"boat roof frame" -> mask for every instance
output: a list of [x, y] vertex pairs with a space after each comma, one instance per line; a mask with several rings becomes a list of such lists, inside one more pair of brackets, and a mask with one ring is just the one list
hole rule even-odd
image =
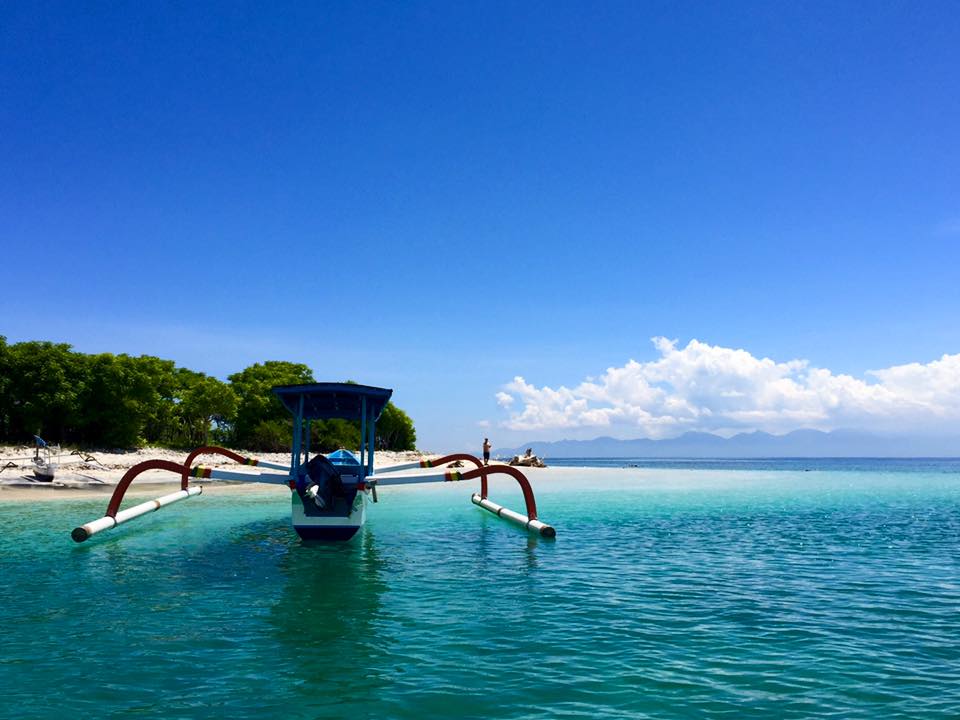
[[[303, 420], [332, 419], [361, 420], [364, 416], [363, 401], [366, 401], [368, 418], [371, 414], [374, 421], [378, 418], [392, 395], [392, 389], [349, 383], [338, 383], [326, 382], [275, 386], [272, 391], [291, 414], [295, 417], [300, 413]], [[300, 403], [303, 399], [302, 412]]]
[[392, 395], [392, 389], [349, 383], [309, 383], [302, 384], [275, 386], [271, 390], [293, 417], [293, 440], [291, 450], [291, 465], [293, 477], [299, 481], [305, 472], [302, 468], [309, 461], [310, 449], [310, 420], [336, 419], [359, 420], [361, 425], [360, 468], [361, 481], [374, 472], [373, 461], [375, 446], [375, 425]]

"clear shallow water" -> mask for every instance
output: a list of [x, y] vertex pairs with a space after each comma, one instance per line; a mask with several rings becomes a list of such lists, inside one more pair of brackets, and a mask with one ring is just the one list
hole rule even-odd
[[665, 469], [744, 470], [770, 470], [807, 471], [814, 470], [856, 472], [899, 472], [960, 473], [960, 458], [717, 458], [713, 459], [665, 458], [547, 458], [549, 466], [557, 467], [632, 468]]
[[[213, 491], [75, 547], [68, 530], [102, 512], [105, 501], [0, 505], [0, 628], [0, 718], [51, 718], [68, 712], [90, 716], [213, 717], [499, 717], [944, 717], [960, 716], [960, 475], [951, 472], [580, 469], [531, 474], [543, 518], [559, 528], [556, 542], [533, 539], [470, 505], [471, 483], [383, 489], [362, 536], [343, 546], [301, 546], [288, 526], [289, 502], [285, 496], [216, 496]], [[497, 481], [490, 496], [520, 509], [519, 493]]]

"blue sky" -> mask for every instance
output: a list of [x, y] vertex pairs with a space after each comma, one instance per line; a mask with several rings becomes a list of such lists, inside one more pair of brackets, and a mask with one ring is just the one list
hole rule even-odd
[[[80, 350], [157, 354], [221, 377], [258, 360], [285, 359], [311, 364], [319, 380], [351, 379], [395, 388], [397, 402], [415, 417], [424, 448], [476, 447], [485, 432], [500, 446], [537, 438], [652, 435], [686, 429], [784, 431], [796, 426], [933, 427], [932, 416], [960, 425], [960, 378], [933, 362], [960, 352], [960, 12], [956, 3], [443, 3], [178, 4], [5, 4], [0, 12], [0, 240], [6, 272], [0, 297], [0, 335], [67, 341]], [[625, 387], [598, 380], [603, 392], [578, 387], [630, 362], [655, 363], [667, 357], [653, 337], [676, 339], [675, 353], [699, 344], [673, 360], [713, 379], [718, 397], [754, 397], [731, 411], [653, 367], [634, 372]], [[867, 373], [910, 363], [929, 369], [906, 390], [895, 384], [882, 421], [861, 396], [885, 381]], [[817, 396], [802, 412], [769, 396], [784, 381]], [[813, 384], [811, 368], [864, 384], [849, 397]], [[760, 377], [724, 349], [785, 367]], [[648, 386], [664, 393], [656, 405], [627, 399]], [[719, 375], [710, 352], [733, 361]], [[925, 420], [917, 408], [946, 396]], [[646, 424], [637, 412], [667, 419]]]

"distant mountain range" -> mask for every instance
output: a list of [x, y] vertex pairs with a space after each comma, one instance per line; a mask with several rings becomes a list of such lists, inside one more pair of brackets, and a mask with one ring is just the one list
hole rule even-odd
[[494, 448], [494, 457], [506, 457], [522, 453], [530, 447], [536, 455], [548, 458], [597, 457], [682, 458], [819, 457], [960, 457], [960, 437], [880, 435], [848, 430], [825, 432], [814, 430], [797, 430], [784, 435], [773, 435], [763, 432], [743, 433], [727, 438], [704, 432], [689, 432], [675, 438], [658, 440], [645, 439], [621, 440], [609, 437], [599, 437], [591, 440], [532, 441], [515, 448]]

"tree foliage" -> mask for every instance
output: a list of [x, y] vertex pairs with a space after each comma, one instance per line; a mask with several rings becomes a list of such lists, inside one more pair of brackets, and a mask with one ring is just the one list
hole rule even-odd
[[234, 388], [212, 377], [180, 368], [177, 372], [180, 385], [178, 411], [183, 423], [184, 432], [191, 445], [210, 444], [211, 431], [215, 430], [218, 436], [227, 437], [231, 429], [231, 420], [236, 417], [238, 406], [238, 398]]
[[397, 450], [415, 450], [416, 436], [414, 424], [411, 418], [406, 413], [391, 402], [388, 402], [379, 419], [376, 426], [376, 443], [378, 449]]
[[233, 438], [236, 445], [245, 448], [280, 451], [289, 448], [292, 438], [292, 423], [289, 414], [271, 391], [272, 387], [279, 385], [308, 383], [313, 382], [312, 372], [306, 365], [281, 361], [269, 361], [255, 364], [228, 377], [238, 399]]
[[[176, 447], [195, 446], [212, 442], [253, 450], [288, 450], [292, 434], [292, 420], [271, 390], [275, 385], [313, 383], [313, 373], [306, 365], [280, 361], [258, 363], [230, 376], [228, 382], [177, 366], [172, 361], [150, 356], [76, 353], [66, 344], [37, 341], [10, 344], [0, 335], [0, 440], [28, 444], [35, 433], [49, 441], [101, 447], [128, 448], [146, 443]], [[311, 423], [311, 447], [324, 452], [340, 448], [357, 449], [360, 443], [360, 428], [357, 422], [333, 419]], [[377, 426], [377, 447], [383, 449], [413, 449], [416, 437], [411, 419], [391, 402], [385, 409]]]
[[341, 419], [329, 419], [327, 420], [314, 420], [311, 424], [311, 448], [323, 452], [330, 452], [342, 448], [354, 450], [359, 448], [361, 437], [360, 426], [358, 422]]

